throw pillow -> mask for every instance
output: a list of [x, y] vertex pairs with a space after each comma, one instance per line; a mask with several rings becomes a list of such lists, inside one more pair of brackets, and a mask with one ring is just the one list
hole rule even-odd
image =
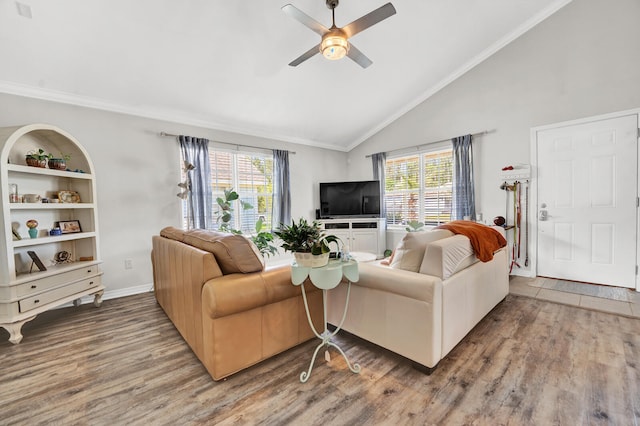
[[416, 272], [420, 270], [426, 247], [428, 243], [452, 236], [454, 234], [448, 230], [439, 229], [435, 230], [414, 232], [409, 232], [404, 236], [402, 240], [395, 249], [393, 259], [390, 265], [393, 268]]

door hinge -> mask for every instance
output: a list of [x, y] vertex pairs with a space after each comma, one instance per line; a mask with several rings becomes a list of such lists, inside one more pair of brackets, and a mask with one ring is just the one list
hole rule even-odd
[[636, 265], [635, 268], [635, 274], [637, 277], [638, 273], [638, 265]]

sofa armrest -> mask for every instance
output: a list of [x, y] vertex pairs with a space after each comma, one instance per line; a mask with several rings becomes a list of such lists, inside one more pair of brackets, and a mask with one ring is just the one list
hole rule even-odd
[[437, 277], [419, 273], [390, 267], [373, 263], [359, 263], [359, 281], [353, 284], [356, 285], [376, 289], [423, 301], [431, 301], [434, 297], [434, 288], [437, 286], [442, 287], [442, 281]]
[[426, 248], [423, 261], [420, 269], [420, 273], [440, 277], [442, 280], [446, 280], [459, 271], [468, 267], [478, 261], [475, 255], [469, 238], [463, 235], [458, 234], [435, 242], [431, 244]]

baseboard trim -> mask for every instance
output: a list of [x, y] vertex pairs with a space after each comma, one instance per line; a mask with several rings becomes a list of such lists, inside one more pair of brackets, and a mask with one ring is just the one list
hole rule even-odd
[[[110, 290], [106, 290], [101, 300], [106, 300], [129, 296], [153, 291], [153, 283], [146, 284], [120, 289]], [[93, 303], [94, 298], [92, 294], [81, 298], [81, 304], [89, 303]], [[73, 306], [73, 303], [67, 303], [56, 308], [61, 308]]]

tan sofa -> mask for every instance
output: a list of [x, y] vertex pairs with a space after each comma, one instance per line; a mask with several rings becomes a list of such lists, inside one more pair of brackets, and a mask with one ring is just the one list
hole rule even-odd
[[[430, 372], [465, 336], [485, 315], [508, 295], [508, 269], [506, 248], [495, 251], [492, 261], [484, 263], [475, 258], [469, 239], [462, 235], [455, 235], [446, 229], [407, 234], [396, 249], [390, 266], [382, 265], [380, 261], [359, 264], [359, 281], [352, 284], [348, 310], [343, 329], [412, 360]], [[341, 321], [346, 295], [346, 285], [341, 285], [329, 292], [327, 301], [328, 321], [336, 326]]]
[[[314, 335], [308, 323], [299, 286], [292, 285], [289, 266], [265, 270], [262, 257], [251, 242], [242, 236], [200, 230], [184, 231], [169, 227], [162, 230], [159, 236], [153, 236], [152, 258], [155, 296], [160, 305], [185, 340], [213, 378], [219, 380], [312, 338]], [[311, 285], [306, 286], [311, 315], [315, 325], [321, 330], [323, 323], [322, 293]]]

